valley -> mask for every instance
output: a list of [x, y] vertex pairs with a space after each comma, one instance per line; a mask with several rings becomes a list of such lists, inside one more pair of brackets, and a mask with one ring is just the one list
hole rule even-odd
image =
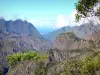
[[68, 0], [70, 1], [65, 0], [59, 1], [61, 0], [52, 0], [48, 1], [44, 0], [43, 1], [39, 0], [38, 1], [32, 0], [29, 1], [25, 0], [16, 1], [7, 0], [6, 2], [2, 1], [0, 1], [0, 75], [100, 75], [100, 0], [77, 0], [79, 1], [73, 0]]

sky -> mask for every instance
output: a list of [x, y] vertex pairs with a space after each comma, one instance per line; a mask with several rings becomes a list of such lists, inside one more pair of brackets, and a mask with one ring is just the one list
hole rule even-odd
[[73, 24], [72, 22], [74, 18], [74, 14], [76, 13], [75, 8], [75, 3], [79, 0], [0, 0], [0, 18], [3, 18], [7, 20], [11, 19], [14, 20], [18, 19], [27, 20], [27, 21], [32, 23], [40, 32], [41, 33], [47, 33], [60, 28], [64, 26], [72, 25]]

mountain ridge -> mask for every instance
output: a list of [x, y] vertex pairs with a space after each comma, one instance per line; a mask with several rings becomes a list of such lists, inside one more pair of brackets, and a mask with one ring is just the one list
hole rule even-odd
[[100, 25], [93, 25], [92, 27], [91, 23], [85, 23], [87, 24], [83, 24], [79, 26], [72, 26], [74, 27], [69, 26], [65, 26], [59, 29], [54, 31], [47, 34], [44, 34], [43, 37], [48, 40], [53, 41], [55, 40], [57, 36], [58, 36], [62, 33], [69, 32], [73, 32], [76, 36], [80, 38], [84, 38], [85, 36], [94, 32], [94, 27], [95, 28], [97, 28], [95, 30], [100, 30]]

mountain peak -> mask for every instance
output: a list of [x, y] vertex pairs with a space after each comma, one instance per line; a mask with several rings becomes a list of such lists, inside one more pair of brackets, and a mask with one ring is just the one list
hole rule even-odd
[[13, 21], [14, 20], [9, 20], [7, 21], [3, 19], [0, 19], [0, 32], [6, 32], [11, 34], [15, 34], [16, 33], [17, 34], [25, 36], [23, 35], [31, 36], [29, 35], [36, 37], [36, 38], [40, 38], [41, 36], [37, 29], [34, 27], [34, 25], [27, 21], [26, 20], [24, 21], [20, 19], [17, 19]]
[[72, 32], [64, 32], [66, 33], [61, 33], [58, 38], [63, 38], [70, 39], [68, 38], [73, 39], [76, 37], [74, 33]]

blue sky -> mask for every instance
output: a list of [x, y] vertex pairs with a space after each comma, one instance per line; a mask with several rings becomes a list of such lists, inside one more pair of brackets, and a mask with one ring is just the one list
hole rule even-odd
[[14, 20], [19, 18], [23, 20], [26, 20], [34, 24], [34, 25], [41, 33], [45, 33], [50, 32], [54, 30], [62, 27], [66, 25], [68, 25], [72, 18], [73, 14], [75, 11], [75, 6], [74, 2], [75, 3], [79, 0], [0, 0], [0, 17], [2, 17], [6, 19], [6, 20], [10, 19]]

